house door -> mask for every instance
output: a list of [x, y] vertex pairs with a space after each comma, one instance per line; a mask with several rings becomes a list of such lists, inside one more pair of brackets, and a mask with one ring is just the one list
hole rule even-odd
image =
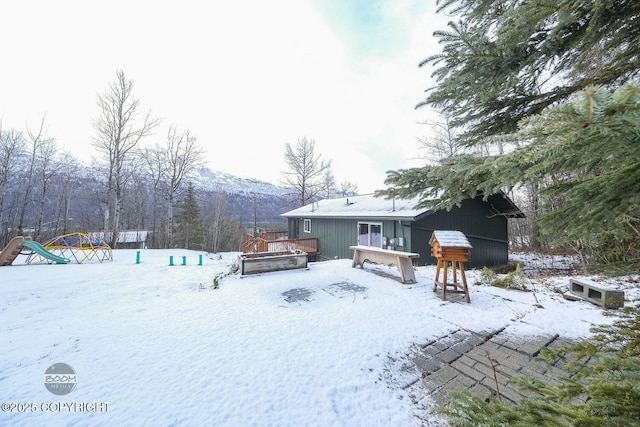
[[358, 244], [364, 246], [369, 246], [381, 248], [382, 246], [382, 223], [370, 223], [358, 222]]
[[299, 220], [297, 219], [289, 219], [288, 224], [288, 238], [293, 239], [298, 238], [299, 236]]

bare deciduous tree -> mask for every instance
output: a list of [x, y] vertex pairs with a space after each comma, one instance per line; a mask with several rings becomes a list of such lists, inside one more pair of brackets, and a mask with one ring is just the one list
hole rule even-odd
[[58, 158], [58, 149], [53, 138], [49, 138], [43, 140], [38, 147], [37, 152], [40, 200], [36, 209], [36, 216], [34, 236], [37, 241], [42, 239], [41, 234], [46, 212], [47, 212], [46, 206], [47, 198], [49, 195], [49, 188], [53, 178], [62, 170], [63, 165]]
[[3, 247], [8, 241], [8, 229], [4, 215], [4, 211], [8, 186], [12, 177], [16, 170], [17, 160], [24, 148], [25, 142], [20, 132], [14, 130], [2, 131], [2, 122], [0, 122], [0, 228], [0, 241]]
[[151, 246], [153, 247], [157, 247], [158, 241], [158, 228], [158, 199], [160, 195], [165, 173], [164, 167], [166, 163], [164, 150], [160, 145], [156, 144], [152, 147], [149, 147], [144, 150], [143, 158], [147, 176], [150, 181], [152, 193], [151, 208], [152, 221]]
[[[191, 134], [189, 130], [179, 132], [177, 126], [171, 125], [167, 134], [165, 145], [157, 144], [144, 150], [143, 158], [147, 176], [150, 181], [152, 192], [151, 210], [152, 214], [152, 246], [171, 246], [173, 231], [173, 211], [176, 195], [185, 177], [189, 175], [192, 171], [202, 165], [204, 152], [196, 143], [196, 137]], [[164, 196], [168, 202], [166, 224], [165, 230], [167, 235], [162, 238], [162, 244], [160, 244], [158, 225], [158, 209], [160, 196]]]
[[195, 169], [203, 164], [203, 151], [196, 143], [196, 137], [191, 134], [189, 129], [179, 133], [176, 126], [172, 125], [168, 132], [164, 158], [165, 162], [164, 170], [166, 174], [165, 177], [167, 185], [168, 213], [168, 242], [171, 247], [173, 243], [173, 210], [175, 202], [175, 197], [185, 177]]
[[148, 136], [155, 127], [159, 125], [159, 120], [152, 118], [150, 111], [140, 117], [140, 101], [133, 96], [133, 80], [127, 80], [123, 71], [118, 69], [116, 81], [109, 84], [104, 94], [98, 96], [99, 115], [94, 121], [94, 128], [97, 134], [93, 142], [94, 147], [102, 153], [106, 162], [107, 184], [105, 221], [104, 226], [105, 236], [111, 236], [110, 243], [115, 248], [118, 235], [123, 196], [127, 175], [127, 163], [142, 138]]
[[329, 166], [325, 171], [322, 178], [321, 184], [323, 193], [326, 198], [330, 198], [334, 196], [337, 191], [335, 178], [332, 170]]
[[340, 185], [340, 195], [344, 197], [345, 196], [357, 195], [359, 190], [357, 184], [347, 181], [343, 181]]
[[288, 142], [285, 147], [285, 161], [291, 170], [283, 172], [285, 179], [284, 183], [292, 188], [297, 201], [303, 206], [315, 197], [322, 189], [322, 179], [325, 171], [331, 167], [331, 161], [322, 160], [320, 155], [315, 155], [315, 141], [306, 137], [298, 138], [297, 145], [293, 149]]
[[29, 140], [29, 149], [27, 153], [29, 158], [23, 184], [24, 186], [20, 211], [18, 221], [20, 228], [25, 224], [25, 216], [32, 194], [35, 184], [34, 176], [37, 172], [37, 168], [38, 152], [42, 144], [49, 141], [44, 135], [45, 131], [45, 118], [43, 115], [38, 131], [34, 133], [27, 125], [27, 133]]
[[442, 115], [440, 120], [428, 120], [421, 123], [429, 126], [431, 132], [429, 136], [418, 137], [419, 149], [424, 150], [426, 153], [424, 157], [428, 163], [433, 163], [437, 162], [441, 159], [458, 155], [463, 151], [463, 147], [458, 142], [456, 138], [457, 134], [450, 124], [449, 116]]
[[[60, 155], [58, 165], [62, 166], [59, 172], [60, 180], [57, 195], [57, 200], [55, 204], [54, 215], [53, 214], [55, 235], [62, 234], [66, 234], [71, 221], [74, 219], [70, 217], [70, 211], [73, 200], [78, 196], [77, 192], [79, 187], [78, 174], [81, 168], [76, 159], [69, 152], [64, 152]], [[75, 222], [80, 223], [76, 218]]]

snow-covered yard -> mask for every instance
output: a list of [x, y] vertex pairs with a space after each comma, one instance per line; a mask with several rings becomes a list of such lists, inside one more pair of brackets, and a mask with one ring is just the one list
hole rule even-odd
[[[400, 277], [394, 268], [367, 265], [364, 270], [351, 268], [351, 259], [308, 264], [310, 268], [242, 277], [236, 274], [221, 277], [219, 289], [213, 289], [213, 278], [228, 273], [237, 253], [204, 254], [204, 265], [198, 266], [199, 252], [180, 250], [144, 250], [137, 265], [135, 250], [115, 250], [113, 262], [60, 265], [22, 265], [19, 258], [11, 267], [0, 268], [0, 340], [3, 346], [0, 364], [0, 402], [19, 404], [31, 413], [17, 413], [18, 405], [3, 406], [0, 425], [206, 425], [225, 426], [270, 425], [366, 426], [379, 425], [409, 426], [421, 424], [393, 371], [389, 357], [403, 357], [411, 345], [462, 328], [473, 331], [509, 326], [510, 333], [529, 335], [552, 333], [578, 338], [587, 336], [592, 324], [610, 322], [598, 307], [588, 303], [566, 301], [551, 288], [568, 284], [568, 277], [559, 276], [536, 280], [533, 292], [510, 291], [486, 286], [473, 286], [479, 272], [467, 271], [472, 303], [441, 301], [432, 290], [435, 267], [419, 267], [416, 273], [418, 284], [404, 285], [373, 270]], [[53, 363], [67, 363], [77, 373], [77, 385], [70, 394], [59, 396], [49, 393], [43, 382], [44, 373]], [[627, 290], [627, 299], [640, 300], [636, 276], [628, 281], [610, 280], [610, 284]], [[177, 265], [169, 266], [169, 256], [173, 256]], [[184, 255], [188, 265], [180, 265]]]

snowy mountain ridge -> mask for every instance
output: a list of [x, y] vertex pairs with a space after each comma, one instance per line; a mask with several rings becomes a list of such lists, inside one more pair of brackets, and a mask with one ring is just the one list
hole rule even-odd
[[240, 194], [245, 195], [258, 194], [278, 196], [284, 196], [291, 193], [291, 189], [254, 178], [244, 178], [222, 172], [212, 170], [206, 167], [202, 167], [193, 173], [190, 177], [194, 187], [210, 191], [223, 191], [229, 194]]

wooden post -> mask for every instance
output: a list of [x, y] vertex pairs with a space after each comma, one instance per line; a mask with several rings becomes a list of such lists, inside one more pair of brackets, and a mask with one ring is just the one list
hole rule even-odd
[[[468, 289], [464, 267], [464, 262], [457, 260], [438, 259], [438, 263], [436, 269], [436, 275], [434, 283], [434, 292], [437, 291], [438, 285], [442, 285], [441, 299], [446, 300], [447, 298], [447, 294], [448, 286], [452, 288], [449, 292], [462, 293], [465, 295], [465, 301], [470, 303], [470, 299]], [[449, 265], [452, 271], [453, 279], [453, 283], [448, 283], [448, 279]], [[460, 271], [460, 277], [462, 284], [458, 283], [457, 272], [458, 268]], [[441, 283], [439, 277], [442, 270], [443, 274], [443, 279]]]
[[466, 303], [470, 303], [470, 299], [467, 285], [466, 276], [464, 268], [464, 263], [460, 261], [458, 261], [459, 267], [460, 268], [463, 285]]

